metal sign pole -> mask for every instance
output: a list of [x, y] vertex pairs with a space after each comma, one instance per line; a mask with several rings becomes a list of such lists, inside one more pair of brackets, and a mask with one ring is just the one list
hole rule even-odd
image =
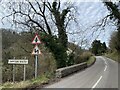
[[15, 65], [13, 63], [13, 83], [15, 80], [15, 70], [14, 69]]
[[24, 63], [24, 76], [23, 80], [25, 81], [26, 75], [26, 65]]
[[35, 78], [37, 78], [37, 69], [38, 59], [38, 55], [35, 55]]
[[[25, 63], [23, 69], [24, 67], [24, 74], [23, 77], [24, 75], [23, 79], [25, 82], [26, 78], [26, 66]], [[26, 57], [25, 58], [26, 60]]]
[[[13, 82], [15, 82], [15, 65], [13, 63]], [[15, 60], [15, 57], [14, 58]]]

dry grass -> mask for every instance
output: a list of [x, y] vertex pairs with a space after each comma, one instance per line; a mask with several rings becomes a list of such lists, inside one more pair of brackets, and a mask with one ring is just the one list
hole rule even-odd
[[117, 53], [117, 51], [113, 51], [115, 52], [105, 54], [106, 57], [111, 58], [111, 59], [116, 61], [119, 62], [120, 62], [120, 57], [119, 59], [120, 55], [120, 54]]
[[50, 79], [46, 77], [48, 76], [43, 75], [41, 76], [38, 77], [38, 78], [25, 81], [18, 82], [12, 83], [14, 82], [7, 82], [2, 85], [0, 85], [0, 88], [4, 88], [2, 89], [5, 90], [6, 87], [7, 89], [10, 88], [25, 88], [33, 86], [34, 88], [34, 85], [39, 85], [45, 83], [47, 83], [49, 80]]

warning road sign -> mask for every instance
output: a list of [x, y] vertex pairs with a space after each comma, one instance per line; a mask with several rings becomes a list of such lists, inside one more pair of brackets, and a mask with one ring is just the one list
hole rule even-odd
[[42, 54], [40, 50], [37, 45], [41, 43], [40, 39], [38, 35], [39, 34], [36, 34], [32, 42], [32, 44], [36, 44], [36, 45], [33, 50], [32, 53], [33, 56], [34, 54], [35, 58], [35, 79], [37, 76], [37, 71], [38, 67], [37, 69], [38, 63], [38, 54]]
[[33, 50], [32, 53], [32, 55], [36, 55], [41, 54], [41, 52], [37, 45], [36, 45]]
[[41, 42], [39, 37], [38, 34], [36, 34], [32, 42], [32, 44], [40, 44]]

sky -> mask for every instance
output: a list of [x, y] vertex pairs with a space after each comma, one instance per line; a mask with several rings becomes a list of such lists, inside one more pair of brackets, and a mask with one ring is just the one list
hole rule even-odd
[[[72, 30], [79, 31], [80, 28], [80, 32], [85, 31], [84, 34], [80, 33], [76, 35], [70, 36], [72, 35], [68, 35], [69, 37], [69, 41], [74, 42], [74, 40], [76, 44], [78, 44], [82, 42], [80, 41], [84, 38], [82, 37], [85, 37], [85, 40], [88, 41], [88, 47], [94, 39], [98, 39], [102, 41], [102, 42], [106, 42], [107, 46], [108, 46], [109, 41], [111, 33], [115, 30], [115, 27], [109, 25], [108, 27], [108, 24], [105, 28], [105, 30], [102, 30], [100, 34], [100, 30], [98, 30], [93, 34], [95, 35], [91, 35], [92, 33], [91, 27], [93, 26], [99, 21], [107, 15], [109, 14], [109, 12], [102, 2], [85, 2], [85, 0], [84, 1], [82, 0], [82, 2], [78, 0], [80, 2], [75, 2], [75, 3], [77, 7], [77, 12], [78, 14], [76, 15], [78, 23], [78, 26], [77, 26], [73, 24], [72, 28], [69, 28]], [[10, 22], [9, 22], [6, 20], [4, 20], [4, 26], [0, 20], [0, 29], [1, 28], [11, 28], [10, 26]], [[3, 12], [1, 13], [0, 14], [0, 19], [6, 14], [6, 15], [8, 14], [1, 6], [0, 4], [0, 12]], [[83, 46], [84, 48], [84, 45]]]
[[[91, 31], [91, 26], [93, 26], [97, 24], [97, 22], [98, 22], [102, 19], [109, 14], [109, 12], [102, 2], [77, 2], [78, 6], [79, 11], [78, 9], [79, 15], [76, 17], [78, 17], [78, 21], [80, 26], [80, 29], [84, 30], [88, 29], [87, 30], [84, 35], [83, 33], [81, 36], [77, 35], [74, 37], [78, 37], [76, 39], [76, 41], [79, 41], [80, 39], [80, 37], [85, 35], [85, 38], [86, 36], [88, 43], [88, 47], [94, 39], [101, 40], [101, 42], [106, 42], [106, 43], [108, 47], [110, 36], [112, 33], [116, 28], [116, 27], [110, 25], [106, 25], [104, 31], [103, 29], [100, 33], [100, 30], [94, 29], [97, 30], [92, 37], [92, 35], [91, 35], [93, 31], [92, 29]], [[74, 30], [76, 27], [75, 28], [73, 24]]]

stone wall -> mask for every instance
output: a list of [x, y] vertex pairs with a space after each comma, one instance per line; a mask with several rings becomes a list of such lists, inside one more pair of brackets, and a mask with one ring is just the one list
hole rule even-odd
[[56, 78], [61, 78], [69, 75], [73, 73], [86, 68], [87, 67], [87, 63], [85, 62], [83, 63], [82, 63], [70, 66], [62, 68], [56, 70]]

